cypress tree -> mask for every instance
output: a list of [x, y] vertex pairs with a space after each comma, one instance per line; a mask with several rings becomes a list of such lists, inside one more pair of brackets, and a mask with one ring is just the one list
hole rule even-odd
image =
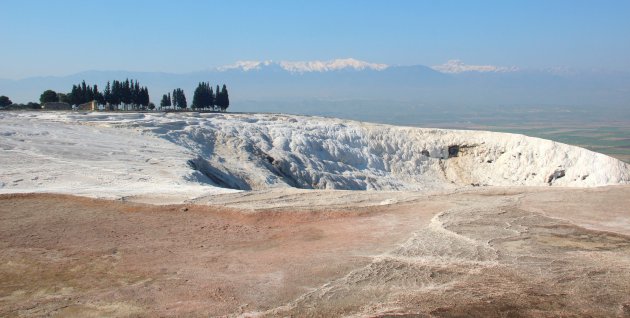
[[168, 97], [169, 98], [166, 94], [164, 94], [160, 103], [160, 108], [164, 108], [165, 107], [170, 106], [169, 103]]
[[150, 98], [148, 90], [148, 87], [145, 86], [143, 89], [143, 106], [148, 107], [150, 103]]
[[219, 85], [216, 86], [215, 97], [213, 103], [213, 107], [215, 108], [219, 108], [220, 110], [220, 94]]
[[173, 91], [172, 101], [174, 107], [182, 109], [187, 108], [187, 103], [184, 91], [180, 88], [178, 88]]
[[130, 83], [129, 79], [126, 79], [124, 83], [122, 85], [122, 93], [121, 91], [122, 102], [124, 105], [124, 109], [128, 111], [128, 106], [131, 102], [131, 92]]
[[187, 101], [184, 93], [182, 89], [181, 94], [181, 100], [180, 107], [183, 108], [187, 108]]
[[81, 85], [79, 101], [78, 104], [82, 104], [85, 103], [88, 98], [88, 90], [85, 81], [82, 81]]
[[209, 82], [207, 83], [206, 84], [206, 104], [205, 102], [206, 107], [211, 108], [212, 108], [213, 104], [213, 91], [211, 86]]
[[187, 108], [187, 102], [184, 91], [181, 89], [179, 89], [178, 98], [178, 106], [183, 109]]
[[111, 86], [109, 81], [108, 81], [105, 88], [103, 95], [103, 99], [105, 104], [111, 104]]
[[203, 107], [203, 83], [199, 83], [193, 94], [193, 98], [191, 107], [194, 109]]
[[88, 85], [86, 89], [86, 92], [84, 102], [85, 103], [93, 101], [95, 98], [95, 94], [93, 88], [93, 87]]
[[116, 97], [117, 105], [121, 105], [123, 102], [123, 83], [119, 81], [116, 81], [117, 85], [117, 90]]
[[226, 111], [226, 110], [229, 106], [229, 98], [227, 89], [225, 83], [222, 88], [221, 94], [222, 98], [222, 111]]
[[214, 110], [214, 106], [215, 100], [214, 93], [212, 87], [208, 84], [209, 91], [208, 92], [208, 97], [209, 99], [207, 104], [210, 109]]
[[140, 105], [144, 106], [144, 103], [143, 98], [144, 100], [143, 93], [139, 85], [138, 81], [136, 80], [134, 85], [133, 87], [133, 91], [132, 95], [134, 100], [131, 102], [136, 105]]
[[113, 97], [113, 102], [117, 107], [118, 110], [122, 100], [122, 86], [120, 82], [120, 81], [115, 80], [117, 81], [114, 81], [114, 84], [112, 92]]
[[93, 90], [94, 96], [94, 100], [96, 100], [97, 104], [100, 105], [104, 105], [105, 103], [103, 94], [98, 91], [98, 88], [96, 84], [95, 83]]
[[77, 94], [78, 94], [77, 90], [77, 86], [75, 85], [73, 85], [71, 92], [67, 95], [69, 103], [73, 105], [76, 104]]

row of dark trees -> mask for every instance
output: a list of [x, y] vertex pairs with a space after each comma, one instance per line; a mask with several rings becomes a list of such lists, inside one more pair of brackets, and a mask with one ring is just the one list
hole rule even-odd
[[148, 87], [141, 87], [138, 81], [126, 79], [125, 81], [120, 81], [114, 80], [110, 86], [110, 82], [107, 83], [103, 96], [103, 105], [107, 104], [118, 107], [122, 104], [124, 110], [134, 110], [150, 108], [150, 100], [148, 91]]
[[191, 107], [194, 109], [204, 109], [212, 107], [213, 109], [214, 105], [215, 96], [211, 86], [209, 83], [201, 82], [195, 90], [193, 95], [193, 99]]
[[[100, 92], [97, 85], [89, 85], [84, 81], [77, 85], [73, 85], [71, 91], [66, 94], [48, 90], [44, 91], [40, 96], [41, 104], [56, 102], [63, 102], [72, 105], [79, 105], [93, 101], [100, 105], [109, 106], [108, 110], [134, 110], [155, 109], [154, 105], [150, 102], [148, 88], [140, 85], [138, 81], [127, 79], [123, 81], [114, 80], [111, 84], [108, 80], [104, 92]], [[196, 109], [226, 111], [230, 104], [227, 88], [225, 83], [221, 90], [216, 85], [216, 94], [208, 82], [200, 82], [194, 92], [191, 108]], [[176, 88], [172, 93], [164, 94], [159, 106], [163, 109], [185, 109], [189, 107], [184, 91], [180, 88]], [[0, 108], [12, 105], [11, 100], [5, 96], [0, 96]]]
[[164, 109], [168, 109], [172, 106], [173, 106], [171, 95], [170, 91], [168, 94], [164, 94], [160, 103], [160, 108]]
[[104, 99], [102, 94], [98, 91], [97, 85], [92, 86], [86, 85], [85, 81], [84, 81], [78, 85], [73, 85], [71, 92], [66, 94], [62, 93], [58, 93], [52, 90], [47, 90], [43, 92], [40, 96], [40, 103], [62, 102], [67, 103], [73, 105], [78, 105], [94, 100], [96, 100], [99, 104], [103, 104]]
[[73, 85], [71, 92], [65, 95], [65, 99], [61, 94], [60, 99], [61, 102], [66, 102], [72, 105], [78, 105], [86, 103], [91, 101], [96, 100], [98, 104], [103, 105], [104, 103], [104, 98], [103, 93], [99, 92], [98, 87], [96, 84], [92, 86], [86, 85], [85, 81], [81, 81], [83, 82], [77, 85]]
[[220, 110], [225, 112], [229, 106], [230, 102], [229, 101], [229, 97], [226, 85], [224, 84], [220, 93], [219, 92], [219, 88], [217, 84], [217, 92], [214, 101], [214, 105], [218, 107], [219, 107]]
[[0, 97], [0, 109], [5, 110], [36, 110], [41, 109], [41, 105], [37, 103], [31, 102], [26, 103], [28, 104], [17, 104], [13, 103], [9, 97], [3, 95], [1, 96]]
[[172, 98], [172, 105], [176, 108], [187, 108], [187, 102], [186, 97], [184, 91], [180, 88], [178, 88], [173, 91]]
[[187, 100], [184, 91], [180, 88], [173, 90], [172, 97], [170, 91], [168, 94], [164, 94], [160, 103], [160, 109], [173, 109], [175, 110], [179, 108], [183, 109], [187, 107]]
[[114, 80], [112, 83], [108, 82], [103, 92], [100, 92], [97, 85], [87, 85], [84, 81], [77, 85], [73, 85], [70, 93], [65, 94], [61, 93], [57, 93], [51, 90], [47, 90], [42, 93], [40, 97], [41, 104], [53, 102], [63, 102], [72, 105], [78, 105], [93, 101], [100, 105], [110, 105], [112, 110], [118, 109], [121, 104], [123, 110], [134, 110], [150, 108], [150, 104], [148, 88], [140, 86], [138, 81], [126, 79], [125, 81]]
[[207, 109], [209, 108], [213, 110], [218, 109], [224, 112], [229, 106], [229, 96], [225, 83], [220, 91], [218, 84], [216, 87], [216, 94], [214, 93], [210, 84], [209, 83], [201, 82], [195, 90], [193, 97], [193, 101], [192, 105], [191, 105], [193, 109]]
[[[216, 86], [216, 94], [214, 93], [210, 84], [206, 82], [201, 82], [195, 90], [193, 96], [192, 109], [217, 110], [225, 111], [229, 106], [229, 96], [225, 83], [219, 92], [219, 85]], [[185, 94], [183, 90], [178, 88], [171, 93], [164, 94], [160, 103], [160, 107], [163, 109], [183, 109], [188, 107], [188, 106]]]
[[1, 96], [0, 97], [0, 109], [5, 110], [36, 110], [41, 109], [41, 105], [37, 103], [31, 102], [29, 102], [25, 104], [17, 104], [13, 103], [9, 97], [3, 95]]

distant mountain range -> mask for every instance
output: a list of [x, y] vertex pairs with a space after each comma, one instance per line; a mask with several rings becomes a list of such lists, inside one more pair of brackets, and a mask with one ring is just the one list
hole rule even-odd
[[485, 65], [467, 65], [460, 61], [454, 60], [442, 65], [430, 67], [421, 65], [403, 66], [393, 66], [350, 59], [336, 59], [338, 60], [301, 62], [243, 61], [209, 70], [182, 74], [153, 72], [103, 71], [88, 71], [66, 76], [33, 77], [17, 80], [0, 79], [0, 95], [7, 95], [15, 102], [37, 101], [41, 93], [47, 89], [68, 93], [72, 85], [84, 80], [89, 84], [98, 84], [102, 91], [108, 80], [131, 78], [139, 80], [142, 85], [148, 86], [153, 103], [159, 102], [161, 95], [176, 88], [183, 88], [190, 102], [192, 93], [198, 82], [207, 81], [214, 85], [227, 84], [233, 106], [240, 102], [285, 103], [292, 101], [330, 101], [351, 100], [395, 102], [408, 102], [439, 107], [546, 105], [627, 106], [630, 102], [630, 72], [571, 71], [554, 69], [548, 70], [533, 70]]

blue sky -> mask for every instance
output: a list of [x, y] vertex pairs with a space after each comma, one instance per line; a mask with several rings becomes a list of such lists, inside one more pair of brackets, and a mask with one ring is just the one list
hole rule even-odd
[[253, 1], [225, 0], [221, 1], [95, 0], [2, 0], [0, 7], [0, 78], [22, 78], [31, 76], [64, 75], [87, 70], [111, 70], [189, 72], [232, 63], [237, 60], [323, 60], [351, 57], [372, 62], [400, 65], [437, 65], [452, 59], [460, 59], [469, 64], [508, 66], [524, 68], [566, 67], [579, 69], [630, 70], [630, 1], [551, 1], [358, 1], [343, 0], [331, 1]]

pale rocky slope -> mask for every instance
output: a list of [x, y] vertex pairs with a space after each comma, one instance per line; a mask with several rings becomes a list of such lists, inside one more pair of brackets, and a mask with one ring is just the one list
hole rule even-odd
[[0, 192], [59, 192], [98, 196], [119, 196], [149, 194], [173, 195], [180, 194], [190, 198], [211, 193], [241, 190], [294, 187], [299, 188], [363, 190], [438, 190], [474, 186], [558, 186], [587, 187], [630, 183], [630, 165], [613, 158], [581, 148], [542, 139], [504, 133], [400, 127], [326, 118], [289, 115], [263, 114], [151, 113], [141, 114], [37, 112], [2, 112], [0, 116]]

